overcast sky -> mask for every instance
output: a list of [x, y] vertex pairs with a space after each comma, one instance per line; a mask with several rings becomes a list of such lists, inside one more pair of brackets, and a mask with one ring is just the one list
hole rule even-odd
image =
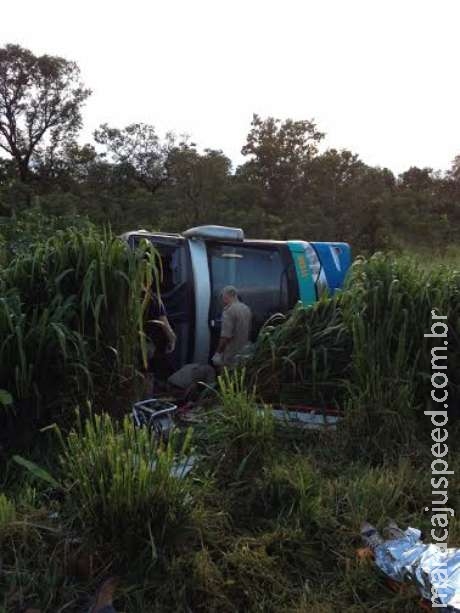
[[0, 44], [19, 43], [37, 53], [57, 54], [78, 62], [84, 82], [94, 91], [85, 109], [85, 138], [103, 121], [120, 127], [136, 121], [154, 124], [160, 134], [168, 130], [188, 134], [202, 147], [221, 148], [237, 164], [253, 112], [282, 118], [315, 119], [320, 129], [327, 133], [326, 146], [351, 149], [369, 164], [386, 166], [398, 173], [414, 165], [445, 169], [460, 151], [460, 2], [456, 0], [161, 0], [80, 0], [74, 3], [63, 0], [0, 1]]

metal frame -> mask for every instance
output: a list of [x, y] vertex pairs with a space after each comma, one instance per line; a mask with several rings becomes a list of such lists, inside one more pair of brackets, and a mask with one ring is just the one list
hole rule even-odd
[[209, 315], [211, 297], [210, 276], [206, 245], [203, 240], [195, 239], [188, 239], [195, 293], [195, 327], [194, 331], [195, 341], [193, 357], [193, 362], [207, 364], [209, 360], [210, 342]]

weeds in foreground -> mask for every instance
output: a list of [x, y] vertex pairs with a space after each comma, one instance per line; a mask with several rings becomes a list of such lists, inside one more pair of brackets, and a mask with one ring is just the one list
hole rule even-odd
[[[26, 602], [50, 611], [68, 604], [68, 611], [77, 611], [87, 593], [107, 574], [122, 569], [122, 582], [116, 607], [131, 613], [141, 610], [164, 611], [267, 611], [271, 612], [320, 610], [332, 604], [349, 613], [365, 606], [379, 611], [410, 611], [413, 598], [390, 593], [371, 565], [364, 566], [356, 560], [355, 549], [360, 546], [358, 527], [362, 518], [371, 518], [379, 525], [391, 519], [423, 528], [425, 496], [423, 470], [408, 461], [370, 468], [363, 458], [350, 466], [346, 454], [335, 451], [335, 469], [328, 474], [317, 470], [319, 450], [314, 440], [299, 453], [285, 439], [272, 441], [272, 451], [258, 468], [224, 481], [209, 474], [209, 466], [218, 464], [222, 450], [232, 445], [232, 439], [215, 440], [206, 462], [199, 463], [191, 480], [173, 480], [174, 461], [167, 448], [152, 441], [147, 431], [133, 431], [130, 423], [115, 425], [107, 415], [79, 423], [69, 437], [63, 439], [62, 463], [58, 480], [64, 487], [66, 499], [50, 504], [48, 497], [23, 496], [21, 515], [33, 528], [8, 536], [9, 542], [1, 551], [3, 577], [9, 590], [2, 595], [4, 603]], [[139, 544], [134, 553], [119, 534], [121, 529]], [[147, 472], [147, 465], [161, 455], [158, 474]], [[152, 561], [151, 537], [145, 520], [150, 521], [157, 556]], [[257, 445], [257, 438], [246, 439], [246, 452], [251, 452], [250, 440]]]
[[62, 447], [61, 462], [62, 477], [67, 489], [71, 490], [73, 499], [79, 501], [76, 519], [81, 528], [89, 532], [96, 541], [104, 545], [110, 545], [122, 558], [126, 559], [143, 551], [148, 557], [148, 551], [154, 559], [158, 554], [158, 548], [172, 547], [177, 538], [184, 533], [194, 505], [189, 479], [178, 476], [180, 465], [189, 459], [191, 436], [190, 431], [181, 442], [174, 433], [167, 443], [157, 440], [152, 432], [145, 428], [136, 428], [129, 417], [125, 417], [121, 423], [115, 422], [106, 414], [94, 415], [83, 421], [78, 416], [75, 428], [65, 437], [60, 435]]
[[219, 459], [216, 469], [219, 479], [237, 481], [251, 473], [260, 470], [264, 463], [272, 452], [274, 444], [274, 421], [270, 408], [256, 401], [256, 390], [247, 389], [244, 370], [238, 373], [226, 370], [218, 379], [218, 408], [210, 413], [207, 425], [207, 439], [214, 457]]
[[[419, 341], [426, 330], [426, 316], [433, 300], [447, 310], [453, 335], [458, 323], [458, 281], [456, 275], [433, 277], [431, 287], [426, 287], [426, 277], [378, 256], [371, 261], [358, 263], [353, 271], [357, 287], [316, 310], [303, 310], [290, 321], [306, 322], [326, 314], [339, 324], [336, 331], [324, 321], [325, 337], [319, 327], [309, 340], [291, 328], [283, 341], [283, 323], [277, 331], [277, 343], [263, 341], [270, 359], [259, 365], [268, 387], [253, 390], [251, 373], [225, 373], [220, 381], [216, 408], [207, 414], [202, 441], [194, 440], [203, 457], [187, 480], [174, 480], [175, 458], [188, 454], [189, 447], [172, 441], [170, 446], [159, 444], [145, 432], [135, 432], [130, 423], [115, 424], [107, 415], [78, 422], [69, 438], [62, 434], [61, 465], [54, 477], [63, 486], [64, 500], [50, 497], [50, 481], [41, 492], [35, 474], [7, 492], [5, 525], [20, 518], [21, 530], [7, 530], [0, 551], [0, 604], [7, 610], [28, 604], [46, 611], [79, 611], [86, 592], [117, 566], [124, 571], [116, 607], [129, 613], [145, 611], [250, 612], [354, 612], [370, 610], [385, 613], [418, 611], [417, 597], [411, 589], [397, 595], [388, 589], [371, 563], [356, 559], [356, 548], [361, 545], [358, 530], [361, 519], [368, 519], [382, 528], [390, 519], [424, 529], [428, 521], [423, 510], [431, 493], [429, 462], [424, 446], [426, 433], [417, 413], [430, 365], [430, 353]], [[302, 399], [299, 392], [324, 384], [323, 373], [328, 372], [350, 408], [344, 426], [335, 433], [306, 433], [283, 428], [283, 436], [257, 395], [284, 388], [288, 397]], [[451, 507], [458, 508], [458, 459], [452, 447]], [[456, 520], [452, 521], [452, 545], [459, 546]], [[283, 366], [269, 386], [273, 364]], [[454, 443], [458, 427], [453, 422], [448, 441]], [[458, 350], [452, 350], [452, 364], [458, 364]], [[139, 544], [134, 552], [124, 538]], [[414, 431], [411, 437], [405, 429], [409, 425]], [[453, 387], [459, 383], [453, 371]], [[323, 340], [327, 350], [320, 354]]]

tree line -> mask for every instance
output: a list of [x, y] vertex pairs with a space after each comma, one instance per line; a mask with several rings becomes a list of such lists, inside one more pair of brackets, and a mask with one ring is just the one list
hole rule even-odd
[[115, 231], [143, 228], [178, 232], [193, 225], [212, 223], [241, 226], [253, 237], [348, 241], [357, 250], [374, 251], [378, 249], [411, 247], [444, 250], [458, 242], [460, 235], [460, 155], [454, 160], [450, 169], [444, 172], [414, 166], [396, 177], [390, 169], [366, 165], [355, 152], [320, 148], [324, 135], [313, 121], [254, 116], [241, 151], [246, 161], [235, 169], [221, 149], [201, 149], [187, 137], [178, 138], [173, 132], [161, 137], [152, 125], [138, 122], [121, 128], [102, 124], [94, 133], [92, 142], [81, 145], [78, 139], [82, 124], [81, 109], [92, 92], [83, 85], [78, 65], [63, 58], [46, 55], [39, 56], [17, 45], [7, 45], [0, 50], [0, 217], [12, 218], [36, 208], [46, 215], [83, 216], [98, 224], [110, 224]]

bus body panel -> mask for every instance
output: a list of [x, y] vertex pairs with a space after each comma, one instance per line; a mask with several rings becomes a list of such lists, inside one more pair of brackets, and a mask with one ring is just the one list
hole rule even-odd
[[311, 244], [317, 253], [326, 277], [328, 290], [332, 296], [336, 290], [342, 288], [346, 275], [351, 264], [351, 250], [349, 245], [345, 243], [335, 242], [312, 242]]
[[303, 305], [308, 306], [313, 304], [317, 299], [317, 293], [314, 276], [306, 252], [306, 244], [302, 241], [289, 241], [288, 244], [289, 249], [294, 262], [299, 289], [299, 298]]
[[202, 363], [207, 363], [209, 358], [210, 336], [209, 317], [211, 302], [211, 290], [208, 260], [205, 241], [200, 240], [188, 240], [194, 284], [195, 312], [195, 337], [193, 357], [193, 362]]

